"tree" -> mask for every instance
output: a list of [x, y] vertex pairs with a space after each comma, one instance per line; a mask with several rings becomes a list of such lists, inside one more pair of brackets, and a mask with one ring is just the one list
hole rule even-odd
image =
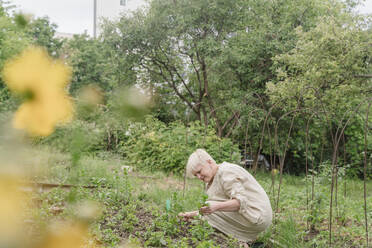
[[73, 70], [72, 81], [69, 89], [72, 94], [75, 94], [82, 87], [90, 84], [94, 84], [106, 91], [111, 89], [112, 86], [109, 81], [106, 80], [105, 75], [105, 67], [106, 59], [104, 56], [104, 52], [102, 49], [102, 44], [98, 40], [92, 39], [86, 34], [81, 35], [75, 35], [72, 39], [67, 41], [63, 50], [64, 53], [67, 58], [67, 63], [71, 66]]
[[[232, 137], [237, 142], [245, 145], [249, 140], [251, 153], [262, 152], [268, 154], [272, 148], [275, 124], [286, 111], [293, 111], [298, 103], [300, 108], [306, 108], [297, 98], [289, 102], [284, 101], [266, 88], [282, 80], [279, 68], [282, 64], [285, 71], [290, 67], [278, 62], [277, 58], [288, 54], [299, 46], [301, 38], [298, 34], [298, 29], [305, 33], [315, 30], [327, 16], [332, 16], [336, 23], [341, 22], [347, 16], [351, 16], [353, 4], [358, 1], [351, 1], [347, 4], [340, 0], [295, 0], [255, 1], [187, 0], [172, 1], [168, 0], [152, 0], [147, 10], [122, 15], [118, 22], [107, 22], [103, 27], [104, 32], [100, 39], [110, 47], [106, 56], [112, 58], [108, 64], [114, 72], [113, 82], [134, 81], [144, 87], [149, 88], [157, 100], [156, 115], [163, 120], [169, 121], [175, 118], [183, 118], [185, 122], [195, 119], [199, 120], [206, 126], [213, 126], [220, 137]], [[299, 138], [290, 140], [292, 158], [301, 158], [305, 145], [303, 141], [305, 121], [299, 121], [289, 114], [281, 118], [280, 125], [289, 126], [295, 121], [291, 134]], [[278, 136], [287, 138], [288, 129], [278, 128]], [[322, 137], [322, 130], [315, 134]], [[277, 103], [276, 108], [270, 108]]]
[[[25, 48], [30, 42], [29, 37], [25, 34], [24, 30], [15, 23], [12, 17], [8, 13], [9, 9], [6, 3], [0, 2], [0, 70], [2, 71], [5, 62], [10, 58], [17, 54]], [[0, 111], [9, 110], [14, 105], [9, 102], [10, 97], [10, 93], [4, 83], [3, 84], [2, 75], [0, 75]]]
[[267, 91], [273, 101], [280, 99], [284, 105], [293, 108], [295, 104], [293, 101], [301, 100], [302, 106], [314, 109], [320, 108], [319, 103], [337, 120], [341, 118], [350, 107], [355, 106], [366, 99], [371, 94], [370, 80], [357, 76], [367, 74], [371, 71], [372, 53], [370, 46], [370, 42], [372, 34], [365, 29], [366, 22], [348, 17], [344, 20], [336, 19], [332, 16], [323, 19], [315, 28], [307, 32], [300, 28], [297, 29], [297, 34], [299, 38], [296, 47], [287, 53], [280, 55], [275, 58], [277, 71], [277, 80], [273, 80], [268, 86]]
[[[275, 56], [286, 53], [295, 47], [297, 42], [296, 28], [301, 27], [305, 32], [314, 28], [322, 16], [332, 15], [337, 16], [344, 7], [339, 1], [303, 0], [298, 1], [288, 0], [277, 0], [275, 1], [246, 1], [245, 11], [241, 21], [241, 26], [238, 30], [229, 40], [215, 64], [216, 68], [214, 73], [219, 75], [219, 81], [224, 82], [235, 81], [236, 88], [239, 93], [231, 96], [235, 99], [241, 98], [241, 123], [245, 124], [235, 133], [239, 143], [245, 144], [247, 125], [249, 125], [248, 139], [253, 146], [252, 151], [258, 151], [261, 141], [261, 135], [264, 134], [263, 147], [263, 153], [269, 154], [270, 135], [262, 127], [267, 115], [271, 111], [267, 124], [274, 128], [273, 124], [283, 113], [279, 108], [269, 110], [276, 102], [270, 101], [266, 91], [267, 83], [276, 78], [277, 73], [273, 65]], [[289, 125], [291, 116], [282, 120]], [[278, 131], [285, 131], [280, 135], [287, 137], [286, 131], [281, 129]], [[227, 87], [224, 92], [231, 90]]]
[[279, 54], [287, 52], [295, 46], [297, 38], [294, 28], [301, 26], [306, 31], [315, 26], [320, 16], [340, 12], [339, 6], [332, 1], [304, 0], [300, 2], [291, 0], [265, 1], [236, 1], [204, 0], [200, 1], [188, 0], [171, 1], [167, 0], [153, 0], [147, 13], [139, 11], [131, 15], [122, 16], [121, 20], [104, 35], [105, 39], [114, 36], [117, 41], [121, 40], [120, 47], [124, 56], [135, 64], [130, 70], [138, 73], [141, 83], [148, 85], [165, 99], [169, 94], [169, 88], [173, 92], [170, 101], [175, 102], [173, 97], [176, 96], [180, 102], [194, 113], [197, 119], [203, 121], [205, 125], [214, 125], [219, 136], [230, 136], [237, 127], [242, 116], [246, 116], [254, 108], [265, 108], [257, 96], [258, 93], [267, 103], [265, 92], [266, 83], [276, 77], [276, 71], [272, 70], [273, 62], [272, 58]]
[[[294, 49], [275, 58], [275, 68], [277, 68], [277, 78], [268, 85], [267, 91], [272, 101], [280, 101], [283, 109], [290, 110], [298, 107], [298, 103], [309, 112], [317, 113], [317, 117], [327, 132], [328, 145], [332, 150], [343, 133], [341, 128], [346, 125], [345, 134], [345, 145], [349, 146], [348, 153], [353, 159], [353, 163], [361, 164], [362, 158], [356, 148], [357, 144], [363, 144], [363, 131], [364, 117], [372, 90], [371, 85], [371, 80], [359, 76], [370, 73], [371, 69], [372, 55], [371, 44], [372, 34], [365, 28], [371, 23], [359, 16], [352, 16], [345, 14], [341, 19], [331, 16], [323, 18], [316, 27], [306, 32], [301, 28], [297, 28], [298, 42]], [[319, 144], [324, 140], [315, 139], [314, 143]], [[314, 130], [314, 134], [319, 136], [320, 130]]]
[[29, 24], [26, 27], [26, 32], [32, 39], [34, 44], [40, 46], [45, 47], [50, 55], [54, 57], [59, 57], [60, 50], [62, 46], [63, 42], [61, 39], [55, 37], [56, 30], [57, 26], [55, 23], [51, 23], [48, 17], [41, 17], [43, 18], [38, 18], [31, 20]]
[[[116, 35], [124, 41], [121, 48], [130, 60], [137, 61], [138, 66], [131, 68], [143, 76], [139, 78], [145, 86], [151, 84], [151, 88], [161, 94], [165, 88], [172, 89], [173, 95], [177, 96], [195, 115], [207, 125], [213, 122], [217, 130], [219, 136], [229, 135], [239, 119], [240, 113], [238, 109], [234, 109], [235, 105], [227, 104], [222, 105], [216, 101], [219, 89], [214, 84], [218, 82], [213, 76], [213, 63], [220, 55], [225, 43], [236, 29], [241, 15], [240, 1], [212, 1], [208, 0], [198, 1], [152, 1], [148, 14], [138, 12], [131, 16], [123, 16], [117, 26]], [[235, 82], [231, 82], [230, 91], [225, 93], [233, 92]], [[233, 101], [232, 96], [229, 101]]]

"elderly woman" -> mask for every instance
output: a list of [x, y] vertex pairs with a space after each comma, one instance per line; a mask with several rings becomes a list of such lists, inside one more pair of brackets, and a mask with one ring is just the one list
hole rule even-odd
[[[241, 167], [237, 165], [225, 162], [221, 164], [217, 165], [213, 158], [205, 150], [199, 149], [191, 154], [188, 160], [187, 167], [188, 172], [192, 174], [207, 184], [206, 192], [208, 196], [207, 202], [208, 206], [202, 208], [199, 210], [211, 226], [224, 233], [232, 236], [243, 242], [251, 242], [255, 240], [259, 234], [268, 228], [272, 221], [272, 211], [269, 198], [264, 190], [251, 174]], [[198, 215], [199, 211], [180, 213], [180, 215], [186, 218], [190, 218]]]

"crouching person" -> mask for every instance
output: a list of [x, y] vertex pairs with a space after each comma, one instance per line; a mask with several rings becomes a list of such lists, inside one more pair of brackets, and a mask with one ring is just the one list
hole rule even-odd
[[[211, 226], [224, 233], [232, 236], [243, 242], [251, 242], [255, 240], [259, 234], [267, 229], [272, 222], [272, 210], [269, 198], [264, 190], [251, 174], [241, 167], [237, 165], [226, 162], [217, 165], [213, 158], [204, 150], [198, 149], [191, 154], [188, 160], [187, 167], [188, 172], [195, 176], [207, 184], [206, 191], [208, 197], [207, 201], [208, 205], [200, 209], [204, 219], [208, 221]], [[193, 211], [178, 214], [186, 218], [190, 218], [199, 214], [199, 211]]]

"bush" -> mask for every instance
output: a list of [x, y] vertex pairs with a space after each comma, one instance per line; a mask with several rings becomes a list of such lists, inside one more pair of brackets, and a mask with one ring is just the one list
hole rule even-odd
[[111, 117], [106, 112], [95, 122], [90, 122], [83, 120], [76, 120], [70, 124], [59, 128], [49, 137], [35, 140], [36, 143], [49, 145], [63, 152], [69, 152], [75, 157], [80, 158], [82, 154], [96, 154], [104, 150], [110, 151], [119, 155], [124, 158], [131, 164], [148, 171], [160, 170], [169, 173], [173, 173], [179, 175], [183, 173], [189, 155], [198, 148], [203, 148], [207, 150], [216, 161], [218, 163], [225, 161], [238, 162], [240, 158], [238, 146], [233, 144], [230, 139], [222, 139], [217, 136], [214, 129], [211, 127], [206, 130], [199, 122], [190, 123], [189, 128], [180, 122], [174, 122], [168, 125], [151, 116], [147, 116], [144, 122], [138, 122], [120, 121]]
[[237, 162], [239, 159], [239, 151], [238, 146], [233, 144], [229, 139], [222, 139], [217, 136], [212, 126], [206, 130], [197, 122], [190, 123], [189, 128], [180, 122], [174, 122], [168, 125], [168, 126], [153, 117], [149, 117], [142, 123], [137, 123], [130, 125], [127, 134], [128, 138], [121, 143], [119, 148], [119, 152], [128, 159], [130, 163], [146, 170], [152, 171], [157, 170], [161, 170], [167, 173], [183, 174], [188, 157], [192, 152], [198, 148], [204, 148], [215, 159], [217, 163], [225, 161]]

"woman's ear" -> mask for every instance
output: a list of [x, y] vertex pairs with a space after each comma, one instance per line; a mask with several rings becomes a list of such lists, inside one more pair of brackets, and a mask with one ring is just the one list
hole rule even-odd
[[215, 166], [216, 164], [212, 161], [214, 160], [208, 159], [205, 161], [210, 165]]

